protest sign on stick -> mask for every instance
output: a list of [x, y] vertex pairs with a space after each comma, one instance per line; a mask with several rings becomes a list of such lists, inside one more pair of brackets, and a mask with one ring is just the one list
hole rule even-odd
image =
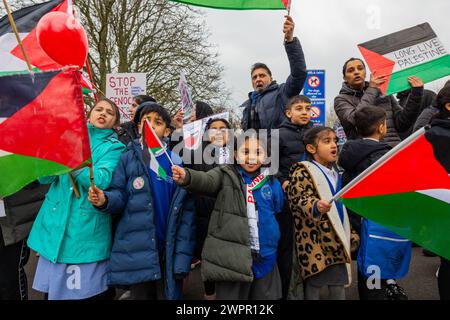
[[210, 119], [222, 119], [229, 120], [229, 114], [230, 113], [227, 112], [218, 114], [199, 120], [187, 124], [183, 126], [183, 138], [185, 142], [185, 147], [190, 150], [194, 150], [199, 147], [206, 129], [206, 125]]
[[122, 122], [131, 120], [130, 114], [129, 110], [135, 96], [145, 94], [146, 92], [146, 73], [116, 73], [114, 74], [107, 74], [106, 85], [106, 97], [111, 100], [119, 107], [121, 114]]
[[185, 75], [181, 72], [179, 83], [179, 87], [178, 87], [181, 100], [182, 108], [184, 115], [183, 119], [185, 123], [186, 122], [190, 119], [193, 112], [195, 112], [194, 103], [193, 105], [192, 97]]

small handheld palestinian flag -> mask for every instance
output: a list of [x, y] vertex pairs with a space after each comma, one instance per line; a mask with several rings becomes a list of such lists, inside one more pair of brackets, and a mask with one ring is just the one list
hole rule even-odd
[[158, 162], [157, 158], [164, 153], [167, 157], [172, 165], [174, 165], [172, 161], [165, 148], [155, 133], [150, 123], [146, 120], [144, 124], [143, 133], [143, 140], [142, 138], [144, 148], [143, 152], [144, 158], [144, 162], [149, 165], [150, 169], [159, 176], [162, 180], [170, 181], [170, 178], [162, 166]]
[[65, 174], [88, 163], [91, 156], [87, 126], [81, 89], [80, 73], [72, 68], [58, 71], [13, 75], [0, 77], [0, 198], [13, 194], [31, 182], [41, 177]]
[[417, 76], [427, 83], [446, 76], [450, 74], [450, 56], [442, 43], [428, 23], [425, 23], [414, 27], [390, 34], [386, 36], [358, 45], [360, 50], [372, 73], [376, 72], [379, 76], [387, 76], [387, 82], [379, 89], [386, 95], [397, 93], [411, 88], [408, 82], [408, 77], [413, 76]]
[[271, 10], [286, 9], [285, 5], [289, 0], [172, 0], [173, 2], [177, 2], [186, 4], [206, 7], [220, 9], [250, 10]]
[[[37, 40], [36, 29], [39, 20], [46, 14], [50, 12], [72, 12], [72, 1], [68, 0], [54, 0], [26, 7], [12, 13], [13, 18], [23, 43], [24, 49], [29, 59], [32, 66], [35, 71], [46, 71], [59, 69], [63, 67], [51, 59], [40, 46]], [[0, 20], [0, 75], [16, 74], [20, 72], [28, 73], [26, 61], [20, 48], [9, 21], [8, 16], [4, 15]], [[93, 87], [88, 78], [82, 75], [82, 84], [83, 92], [86, 93], [93, 91]]]
[[341, 199], [345, 206], [364, 217], [380, 224], [402, 236], [420, 245], [445, 258], [450, 259], [450, 248], [448, 234], [450, 227], [450, 156], [448, 149], [450, 141], [450, 130], [435, 126], [427, 131], [423, 129], [417, 132], [378, 161], [359, 176], [341, 191], [334, 199]]

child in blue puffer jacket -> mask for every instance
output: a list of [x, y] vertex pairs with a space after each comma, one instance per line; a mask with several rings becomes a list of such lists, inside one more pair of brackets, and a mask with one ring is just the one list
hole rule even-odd
[[[156, 173], [150, 168], [150, 164], [145, 158], [141, 139], [129, 143], [128, 150], [121, 158], [110, 187], [105, 192], [96, 187], [89, 192], [89, 201], [101, 211], [112, 214], [121, 214], [114, 240], [109, 268], [108, 281], [109, 285], [130, 286], [132, 300], [180, 299], [182, 294], [182, 280], [189, 272], [195, 244], [195, 215], [193, 198], [184, 190], [180, 188], [170, 179]], [[170, 115], [161, 105], [151, 102], [145, 102], [139, 106], [140, 110], [139, 116], [134, 119], [139, 129], [140, 137], [146, 120], [152, 127], [154, 132], [161, 142], [170, 132]], [[167, 150], [167, 154], [163, 152], [156, 153], [156, 159], [160, 167], [167, 173], [171, 172], [171, 163], [168, 154], [174, 163], [181, 164], [180, 159]]]

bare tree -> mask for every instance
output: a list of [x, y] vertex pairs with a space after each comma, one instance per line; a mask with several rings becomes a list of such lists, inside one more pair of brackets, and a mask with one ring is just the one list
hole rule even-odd
[[[113, 72], [147, 72], [147, 93], [153, 96], [173, 113], [180, 107], [180, 98], [177, 90], [180, 73], [185, 73], [194, 99], [204, 101], [221, 110], [229, 104], [230, 93], [222, 81], [223, 67], [219, 64], [217, 50], [207, 41], [210, 35], [206, 27], [201, 11], [165, 0], [73, 0], [74, 5], [78, 8], [80, 18], [89, 38], [90, 54], [94, 82], [104, 93], [106, 85], [106, 74]], [[13, 10], [29, 5], [44, 2], [33, 0], [7, 0]]]
[[218, 61], [218, 56], [215, 48], [208, 43], [209, 34], [205, 25], [201, 12], [195, 10], [190, 7], [163, 0], [79, 0], [74, 2], [80, 10], [81, 18], [89, 36], [91, 57], [95, 83], [99, 84], [103, 92], [106, 84], [106, 74], [110, 72], [143, 72], [147, 73], [148, 94], [153, 96], [173, 112], [178, 108], [180, 100], [177, 89], [180, 72], [184, 72], [187, 77], [194, 99], [206, 101], [217, 107], [225, 105], [229, 97], [229, 93], [223, 84], [221, 78], [223, 69]]

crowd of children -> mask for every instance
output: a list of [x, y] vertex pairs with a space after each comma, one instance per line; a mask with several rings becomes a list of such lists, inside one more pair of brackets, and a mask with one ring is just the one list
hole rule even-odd
[[[276, 85], [266, 65], [256, 64], [252, 69], [253, 92], [244, 112], [245, 128], [279, 130], [279, 145], [271, 145], [267, 136], [252, 130], [236, 136], [231, 132], [232, 126], [227, 119], [211, 119], [206, 124], [206, 140], [194, 152], [182, 147], [182, 155], [171, 150], [180, 141], [174, 133], [182, 130], [183, 115], [180, 111], [172, 118], [168, 111], [151, 96], [138, 96], [133, 100], [132, 120], [119, 126], [120, 114], [116, 105], [108, 99], [99, 99], [88, 116], [88, 130], [91, 143], [94, 185], [90, 178], [89, 168], [83, 168], [66, 175], [42, 178], [39, 182], [50, 186], [29, 235], [27, 245], [40, 255], [32, 288], [44, 293], [47, 299], [106, 300], [115, 298], [115, 288], [126, 289], [133, 300], [182, 299], [184, 281], [190, 272], [193, 260], [200, 263], [205, 299], [236, 300], [321, 299], [326, 291], [328, 299], [345, 300], [345, 290], [352, 282], [351, 263], [355, 258], [360, 299], [395, 300], [407, 299], [407, 295], [395, 281], [408, 273], [411, 256], [411, 242], [375, 223], [349, 211], [338, 201], [329, 202], [343, 187], [401, 142], [400, 133], [414, 128], [423, 100], [423, 82], [417, 77], [408, 78], [411, 88], [402, 108], [393, 96], [382, 96], [380, 88], [387, 78], [374, 75], [366, 82], [366, 68], [362, 60], [351, 58], [343, 66], [344, 86], [335, 100], [335, 110], [349, 139], [339, 155], [336, 133], [330, 127], [314, 126], [311, 120], [311, 101], [296, 89], [303, 86], [305, 66], [301, 45], [293, 35], [293, 20], [289, 17], [285, 21], [286, 49], [291, 60], [301, 59], [288, 80], [290, 86]], [[428, 123], [443, 130], [450, 130], [450, 87], [448, 83], [437, 95], [433, 103], [434, 113]], [[449, 298], [450, 262], [442, 257], [439, 281], [440, 297]], [[163, 147], [153, 155], [144, 140], [144, 129], [148, 124]], [[0, 254], [6, 257], [5, 231], [14, 228], [7, 206], [7, 220], [0, 219]], [[213, 115], [213, 111], [206, 103], [198, 102], [190, 121]], [[380, 267], [380, 287], [369, 286], [370, 266]], [[8, 295], [10, 288], [0, 276], [0, 298], [27, 297], [23, 293]], [[276, 173], [269, 170], [272, 148], [278, 148], [280, 162]], [[262, 99], [277, 100], [277, 105], [270, 105], [270, 115], [264, 114]], [[27, 235], [25, 230], [15, 251], [22, 257]], [[150, 163], [154, 157], [162, 171], [152, 169]], [[19, 262], [19, 276], [23, 276], [23, 262]], [[14, 274], [4, 264], [5, 274]], [[211, 155], [213, 162], [206, 161], [205, 154]], [[14, 198], [5, 198], [7, 204]]]

